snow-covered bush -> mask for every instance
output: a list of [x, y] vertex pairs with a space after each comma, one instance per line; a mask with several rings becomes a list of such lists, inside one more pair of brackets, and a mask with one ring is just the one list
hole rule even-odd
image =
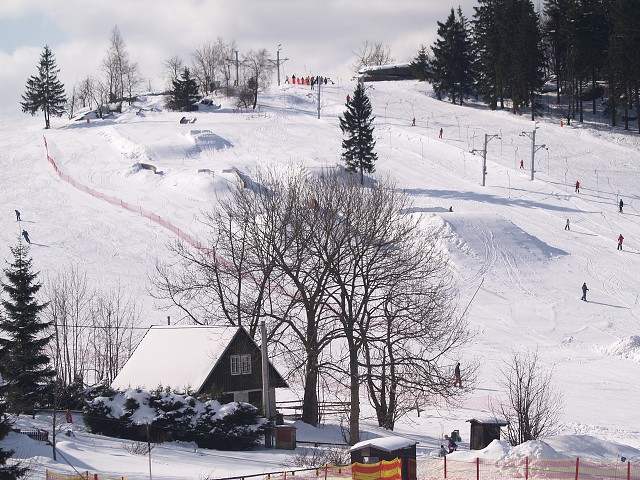
[[139, 441], [150, 439], [155, 442], [170, 440], [195, 441], [201, 448], [212, 448], [224, 450], [246, 450], [256, 446], [264, 434], [266, 427], [266, 420], [259, 416], [258, 410], [251, 404], [232, 402], [224, 405], [215, 400], [201, 401], [189, 395], [182, 395], [159, 390], [151, 392], [130, 389], [124, 392], [97, 397], [87, 401], [84, 410], [84, 420], [88, 430], [94, 433], [120, 438], [126, 438]]

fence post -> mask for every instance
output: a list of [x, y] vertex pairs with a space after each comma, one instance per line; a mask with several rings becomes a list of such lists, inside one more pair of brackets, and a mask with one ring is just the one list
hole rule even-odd
[[525, 458], [525, 479], [528, 480], [529, 476], [529, 460], [528, 456], [526, 457]]
[[479, 461], [479, 457], [476, 457], [476, 480], [479, 480], [480, 476], [480, 471], [479, 466], [480, 462]]
[[328, 464], [325, 464], [324, 473], [324, 479], [327, 480], [328, 472]]
[[629, 460], [627, 463], [627, 480], [630, 480], [631, 476], [631, 463]]
[[576, 458], [575, 476], [575, 480], [578, 480], [579, 478], [579, 457]]
[[447, 459], [446, 454], [443, 458], [444, 462], [444, 477], [446, 480], [447, 476]]

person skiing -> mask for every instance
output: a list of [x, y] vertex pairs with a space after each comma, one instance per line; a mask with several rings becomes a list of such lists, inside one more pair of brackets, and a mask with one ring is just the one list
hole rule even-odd
[[569, 218], [567, 218], [565, 228], [565, 230], [570, 230], [570, 222]]
[[440, 128], [439, 133], [439, 138], [443, 138], [443, 130], [444, 129]]
[[27, 243], [30, 244], [32, 244], [31, 243], [28, 232], [26, 230], [22, 230], [22, 235]]
[[586, 301], [587, 301], [586, 297], [587, 295], [587, 291], [589, 290], [586, 284], [586, 282], [584, 282], [582, 287], [582, 291], [583, 293], [581, 299], [581, 300]]
[[619, 212], [622, 213], [623, 213], [623, 209], [624, 203], [622, 199], [620, 199], [619, 204]]
[[21, 221], [20, 214], [20, 212], [16, 209], [15, 208], [16, 220], [17, 221]]
[[520, 169], [524, 169], [524, 163], [523, 159], [521, 159], [520, 164]]
[[624, 238], [622, 234], [620, 234], [618, 238], [618, 244], [617, 248], [618, 250], [622, 250], [622, 246]]
[[415, 126], [415, 117], [413, 117], [412, 122], [412, 126]]
[[579, 193], [580, 183], [579, 181], [576, 181], [575, 188], [575, 192]]
[[460, 367], [460, 363], [458, 362], [455, 368], [454, 373], [455, 376], [454, 387], [458, 386], [458, 387], [462, 388], [461, 376]]
[[448, 449], [449, 453], [451, 453], [457, 450], [457, 445], [453, 439], [452, 437], [448, 437]]

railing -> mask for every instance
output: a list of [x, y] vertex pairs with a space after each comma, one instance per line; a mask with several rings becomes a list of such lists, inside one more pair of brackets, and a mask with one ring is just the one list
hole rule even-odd
[[18, 432], [25, 435], [34, 440], [48, 443], [49, 441], [48, 435], [48, 431], [39, 429], [30, 429], [22, 430], [22, 429]]
[[125, 477], [116, 477], [118, 478], [104, 476], [97, 473], [90, 473], [88, 470], [82, 473], [74, 474], [66, 474], [58, 473], [48, 469], [46, 469], [46, 480], [126, 480]]

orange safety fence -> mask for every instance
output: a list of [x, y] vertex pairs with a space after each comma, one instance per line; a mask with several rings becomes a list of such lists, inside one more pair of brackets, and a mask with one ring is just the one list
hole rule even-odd
[[418, 480], [453, 479], [457, 480], [500, 479], [520, 479], [601, 480], [615, 479], [620, 480], [640, 480], [640, 464], [627, 461], [613, 462], [600, 462], [578, 458], [560, 459], [523, 458], [495, 460], [477, 458], [472, 460], [455, 460], [449, 457], [445, 457], [437, 459], [423, 460], [418, 461]]
[[385, 461], [369, 464], [355, 463], [345, 466], [325, 466], [314, 470], [290, 472], [283, 472], [280, 474], [270, 474], [269, 479], [287, 480], [287, 476], [296, 480], [324, 480], [343, 479], [366, 480], [402, 480], [402, 466], [400, 458], [389, 461]]
[[79, 474], [63, 474], [59, 473], [46, 469], [46, 480], [125, 480], [125, 477], [108, 477], [87, 471], [83, 473]]

